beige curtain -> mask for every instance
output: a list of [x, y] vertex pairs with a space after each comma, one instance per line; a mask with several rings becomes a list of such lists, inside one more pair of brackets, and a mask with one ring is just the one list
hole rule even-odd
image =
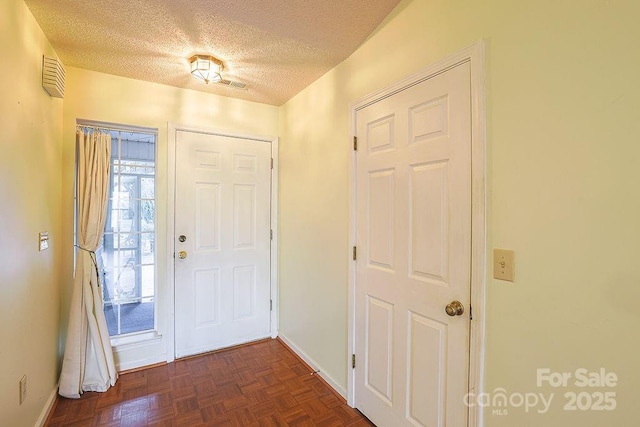
[[105, 225], [108, 202], [111, 142], [110, 134], [94, 130], [78, 129], [77, 134], [77, 250], [76, 267], [70, 311], [68, 331], [58, 394], [68, 398], [79, 398], [84, 391], [105, 391], [116, 383], [117, 375], [105, 317], [103, 310], [103, 301], [102, 286], [95, 253], [99, 246]]

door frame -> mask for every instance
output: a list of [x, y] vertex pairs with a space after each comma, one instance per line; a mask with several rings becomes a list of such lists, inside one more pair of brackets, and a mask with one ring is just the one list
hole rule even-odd
[[264, 135], [248, 134], [218, 129], [168, 122], [167, 163], [167, 220], [166, 235], [167, 247], [166, 266], [168, 295], [167, 302], [167, 320], [168, 324], [167, 333], [167, 362], [175, 361], [175, 270], [174, 266], [175, 240], [175, 202], [176, 180], [176, 150], [177, 132], [181, 131], [205, 134], [263, 142], [271, 144], [271, 157], [273, 161], [273, 166], [271, 171], [270, 220], [270, 227], [273, 233], [270, 245], [270, 289], [272, 304], [270, 327], [270, 334], [273, 339], [277, 337], [279, 317], [278, 290], [278, 191], [278, 137]]
[[[399, 81], [350, 103], [350, 133], [355, 138], [357, 111], [463, 63], [469, 63], [471, 72], [470, 88], [471, 92], [471, 190], [471, 305], [473, 309], [473, 319], [470, 327], [469, 392], [480, 393], [483, 388], [483, 372], [485, 332], [485, 304], [487, 236], [486, 229], [486, 137], [484, 41], [480, 40], [472, 45], [456, 52], [419, 71], [404, 78]], [[357, 215], [356, 206], [357, 196], [356, 177], [357, 171], [356, 154], [350, 142], [348, 148], [350, 152], [349, 173], [349, 236], [352, 246], [356, 246]], [[355, 262], [349, 262], [348, 307], [348, 347], [350, 351], [346, 363], [351, 367], [351, 355], [355, 353], [355, 321], [356, 269]], [[351, 368], [348, 377], [347, 401], [351, 407], [355, 407], [355, 371]], [[469, 427], [482, 426], [482, 409], [477, 406], [469, 408]]]

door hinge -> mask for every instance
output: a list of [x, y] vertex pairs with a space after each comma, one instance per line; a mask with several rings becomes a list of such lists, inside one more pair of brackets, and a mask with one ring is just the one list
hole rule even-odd
[[273, 169], [274, 165], [274, 160], [275, 159], [271, 158], [270, 168]]
[[271, 228], [270, 233], [270, 239], [273, 240], [273, 231]]
[[356, 365], [356, 355], [354, 354], [352, 354], [352, 369], [355, 369]]
[[270, 300], [270, 311], [273, 311], [273, 300]]
[[352, 259], [355, 261], [357, 258], [357, 251], [356, 246], [353, 246], [353, 250]]
[[353, 139], [353, 150], [356, 151], [357, 151], [357, 136], [354, 136]]

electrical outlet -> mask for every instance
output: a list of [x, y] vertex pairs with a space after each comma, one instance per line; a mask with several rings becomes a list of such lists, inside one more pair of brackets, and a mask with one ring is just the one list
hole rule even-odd
[[21, 379], [19, 384], [20, 396], [20, 397], [19, 401], [21, 405], [26, 399], [27, 397], [27, 375], [25, 374]]
[[515, 258], [513, 250], [498, 249], [494, 249], [494, 266], [493, 277], [496, 279], [514, 282], [514, 275], [515, 265], [514, 258]]

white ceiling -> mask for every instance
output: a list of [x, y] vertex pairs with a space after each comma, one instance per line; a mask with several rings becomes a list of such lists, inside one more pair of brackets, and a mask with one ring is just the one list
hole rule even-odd
[[[221, 95], [275, 105], [281, 105], [350, 55], [375, 29], [400, 0], [54, 0], [24, 0], [66, 67], [70, 66], [178, 87], [204, 91]], [[212, 84], [206, 85], [190, 76], [188, 59], [195, 54], [210, 54], [224, 61], [223, 78], [245, 83], [248, 87], [243, 90]]]

